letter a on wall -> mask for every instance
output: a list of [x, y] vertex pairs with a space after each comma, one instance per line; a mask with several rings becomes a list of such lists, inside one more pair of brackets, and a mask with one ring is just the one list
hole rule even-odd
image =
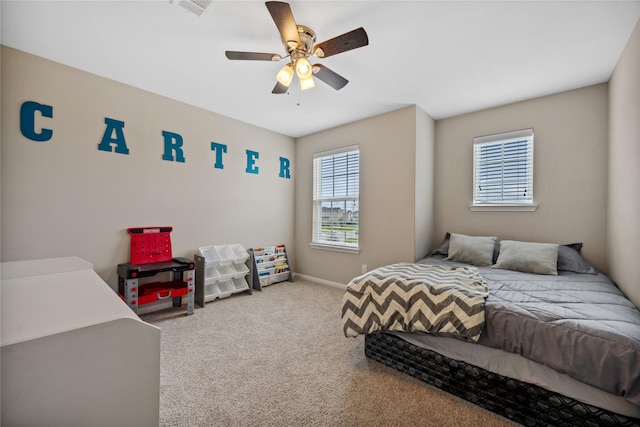
[[105, 124], [107, 125], [101, 142], [98, 146], [99, 150], [113, 152], [112, 145], [115, 145], [115, 152], [122, 154], [129, 154], [129, 150], [126, 144], [123, 129], [125, 124], [124, 122], [108, 118], [105, 118]]

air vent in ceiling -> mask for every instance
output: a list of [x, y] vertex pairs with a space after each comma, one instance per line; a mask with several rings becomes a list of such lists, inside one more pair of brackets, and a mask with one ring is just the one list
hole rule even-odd
[[179, 5], [183, 7], [189, 11], [199, 16], [204, 12], [207, 7], [209, 7], [213, 0], [180, 0]]

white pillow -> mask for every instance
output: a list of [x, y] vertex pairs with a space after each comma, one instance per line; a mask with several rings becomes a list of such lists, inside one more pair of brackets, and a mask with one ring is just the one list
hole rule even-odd
[[497, 237], [471, 236], [451, 233], [449, 244], [448, 255], [447, 260], [472, 264], [478, 266], [488, 266], [492, 265], [494, 248]]
[[524, 242], [504, 240], [500, 242], [500, 250], [497, 261], [493, 268], [507, 269], [512, 270], [531, 273], [551, 275], [557, 275], [557, 263], [559, 244]]

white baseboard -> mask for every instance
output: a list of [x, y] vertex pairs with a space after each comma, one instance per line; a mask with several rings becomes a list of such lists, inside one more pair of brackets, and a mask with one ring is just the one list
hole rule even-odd
[[339, 288], [344, 290], [345, 288], [346, 290], [346, 284], [326, 280], [310, 276], [297, 273], [294, 273], [294, 279], [297, 278], [310, 281], [321, 284]]

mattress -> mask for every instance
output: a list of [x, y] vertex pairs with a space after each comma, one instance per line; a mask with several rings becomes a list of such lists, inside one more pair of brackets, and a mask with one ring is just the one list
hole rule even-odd
[[[640, 419], [610, 411], [601, 407], [583, 402], [531, 383], [492, 372], [459, 359], [447, 357], [433, 350], [404, 341], [402, 333], [377, 332], [365, 336], [365, 355], [370, 358], [464, 399], [484, 408], [527, 426], [567, 425], [576, 426], [640, 426]], [[616, 396], [611, 396], [612, 400], [623, 406], [629, 405]], [[476, 344], [460, 342], [469, 346], [482, 347]], [[434, 337], [438, 340], [453, 340], [445, 337]], [[496, 359], [498, 366], [503, 363]], [[633, 413], [638, 409], [630, 408]], [[603, 392], [596, 390], [596, 394]]]
[[451, 338], [426, 334], [395, 332], [389, 332], [399, 338], [422, 349], [428, 349], [448, 358], [454, 360], [462, 361], [505, 377], [515, 379], [530, 384], [535, 385], [581, 402], [633, 418], [640, 418], [640, 407], [629, 402], [624, 398], [583, 383], [543, 365], [532, 361], [516, 354]]

